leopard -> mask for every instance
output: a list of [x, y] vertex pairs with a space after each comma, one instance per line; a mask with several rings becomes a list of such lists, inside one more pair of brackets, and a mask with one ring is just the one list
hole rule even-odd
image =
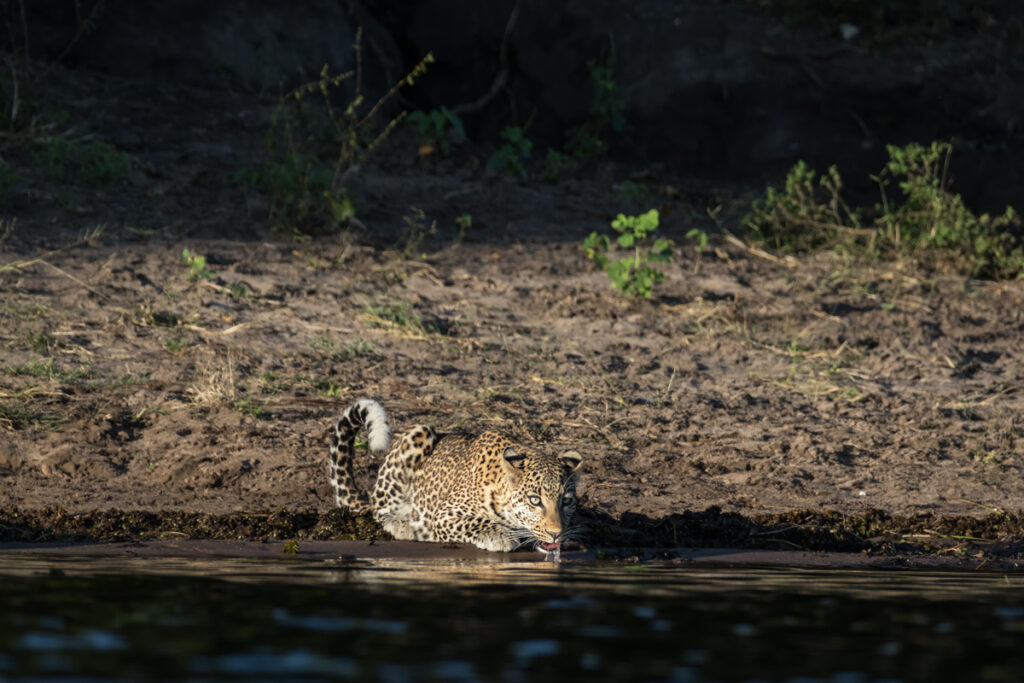
[[[329, 431], [329, 479], [336, 505], [357, 514], [369, 512], [394, 539], [472, 545], [487, 551], [507, 552], [530, 547], [557, 556], [563, 544], [577, 540], [579, 527], [575, 523], [577, 500], [576, 490], [583, 459], [574, 449], [556, 454], [538, 452], [496, 431], [484, 431], [478, 435], [440, 434], [422, 423], [411, 427], [392, 443], [392, 431], [382, 404], [372, 399], [360, 399], [348, 406]], [[353, 471], [356, 438], [363, 429], [369, 451], [376, 455], [386, 452], [369, 495], [357, 486]]]

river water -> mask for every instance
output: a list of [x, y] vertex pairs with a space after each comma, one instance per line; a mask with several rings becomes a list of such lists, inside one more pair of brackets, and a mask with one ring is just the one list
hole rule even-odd
[[358, 680], [538, 681], [545, 680], [726, 681], [1024, 681], [1024, 576], [1016, 574], [693, 566], [641, 564], [458, 561], [229, 559], [55, 557], [29, 553], [3, 553], [0, 564], [0, 681], [275, 681]]

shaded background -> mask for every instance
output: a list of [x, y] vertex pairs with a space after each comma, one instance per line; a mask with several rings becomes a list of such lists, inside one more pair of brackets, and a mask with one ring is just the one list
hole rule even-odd
[[[906, 0], [882, 3], [836, 0], [576, 2], [437, 0], [410, 3], [310, 1], [284, 4], [270, 0], [181, 1], [127, 0], [82, 3], [78, 12], [68, 0], [36, 0], [24, 3], [5, 1], [7, 49], [43, 61], [59, 59], [67, 66], [125, 79], [125, 88], [137, 88], [140, 80], [162, 90], [183, 87], [228, 94], [216, 104], [230, 108], [233, 100], [274, 102], [282, 87], [316, 75], [326, 62], [334, 71], [352, 68], [355, 28], [364, 27], [364, 85], [369, 99], [383, 92], [430, 50], [437, 56], [427, 75], [393, 104], [407, 109], [460, 108], [470, 141], [482, 158], [498, 144], [502, 126], [523, 125], [539, 150], [564, 144], [566, 132], [586, 119], [592, 100], [587, 60], [612, 61], [628, 127], [610, 136], [607, 160], [678, 177], [756, 187], [779, 179], [798, 158], [820, 169], [837, 163], [854, 192], [875, 197], [868, 175], [882, 168], [886, 145], [952, 139], [956, 145], [955, 187], [975, 209], [993, 211], [1015, 202], [1021, 175], [1022, 57], [1024, 8], [1011, 0]], [[91, 26], [80, 32], [83, 16]]]

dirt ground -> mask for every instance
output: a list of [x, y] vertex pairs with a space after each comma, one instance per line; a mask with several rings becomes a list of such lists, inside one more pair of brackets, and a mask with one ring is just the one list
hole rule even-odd
[[[95, 133], [132, 154], [132, 169], [106, 192], [53, 183], [27, 169], [22, 190], [3, 207], [7, 233], [0, 254], [0, 501], [26, 510], [57, 505], [72, 513], [103, 509], [203, 511], [330, 509], [324, 429], [352, 400], [370, 396], [383, 402], [397, 431], [424, 422], [443, 432], [498, 429], [543, 450], [578, 450], [585, 458], [581, 504], [614, 517], [631, 512], [655, 518], [715, 506], [749, 515], [804, 510], [975, 515], [1024, 508], [1023, 282], [985, 282], [917, 270], [910, 264], [855, 264], [833, 253], [783, 258], [730, 239], [709, 220], [705, 209], [726, 206], [717, 219], [733, 233], [751, 190], [688, 185], [657, 170], [601, 165], [584, 177], [550, 185], [488, 175], [470, 152], [448, 159], [419, 158], [412, 140], [397, 134], [359, 189], [361, 228], [301, 243], [266, 230], [266, 201], [233, 176], [258, 160], [269, 109], [206, 91], [182, 91], [81, 76], [83, 99], [70, 105], [73, 116], [91, 111]], [[582, 254], [579, 241], [623, 211], [635, 213], [654, 205], [662, 210], [664, 233], [681, 245], [653, 299], [634, 301], [621, 296]], [[634, 205], [615, 191], [625, 179], [649, 184], [652, 200]], [[206, 256], [212, 278], [193, 280], [181, 254], [185, 249]], [[683, 236], [694, 226], [712, 233], [712, 248], [699, 255]], [[417, 245], [409, 221], [437, 228]], [[472, 226], [460, 237], [454, 218], [471, 214]], [[76, 237], [100, 226], [103, 232], [79, 243]]]

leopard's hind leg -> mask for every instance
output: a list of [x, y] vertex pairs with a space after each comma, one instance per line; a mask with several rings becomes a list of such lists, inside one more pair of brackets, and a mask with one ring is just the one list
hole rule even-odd
[[437, 438], [431, 427], [417, 425], [409, 430], [389, 454], [379, 471], [372, 495], [372, 506], [376, 518], [393, 537], [402, 540], [433, 540], [424, 537], [422, 533], [426, 522], [423, 511], [414, 504], [415, 489], [422, 462], [433, 453]]
[[370, 449], [375, 452], [386, 451], [390, 443], [391, 433], [383, 407], [375, 401], [368, 399], [362, 399], [349, 406], [335, 424], [330, 434], [328, 467], [329, 471], [329, 480], [335, 494], [335, 502], [338, 507], [347, 507], [354, 513], [366, 512], [369, 508], [369, 501], [367, 495], [358, 489], [355, 483], [352, 466], [355, 448], [355, 439], [360, 429], [365, 429]]

